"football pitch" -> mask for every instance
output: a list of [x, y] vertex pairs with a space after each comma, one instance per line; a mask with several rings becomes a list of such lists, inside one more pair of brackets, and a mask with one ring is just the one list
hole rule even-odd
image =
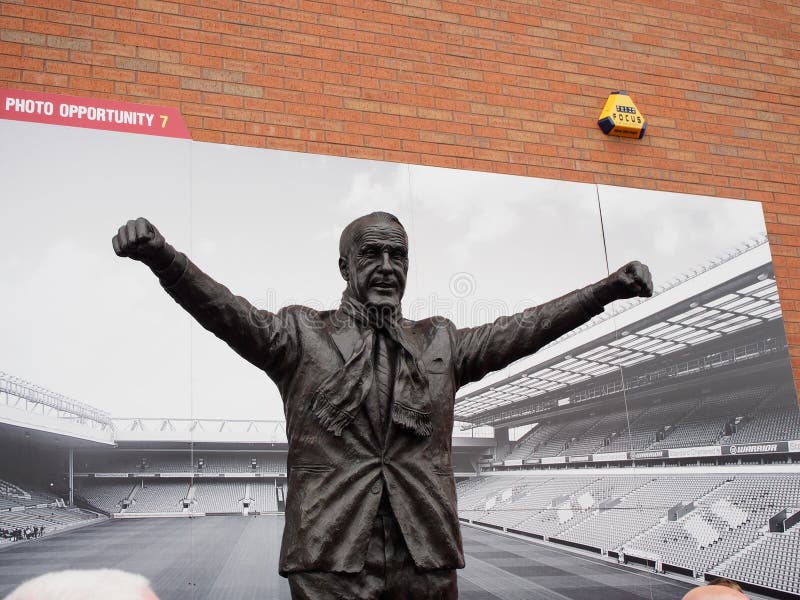
[[[283, 516], [216, 516], [192, 518], [158, 518], [113, 520], [28, 542], [0, 545], [0, 599], [21, 582], [48, 571], [78, 568], [118, 568], [147, 576], [161, 600], [290, 600], [287, 581], [276, 574], [283, 523]], [[459, 597], [463, 600], [678, 600], [692, 587], [690, 583], [636, 570], [547, 545], [532, 543], [470, 527], [462, 527], [467, 567], [459, 572]]]

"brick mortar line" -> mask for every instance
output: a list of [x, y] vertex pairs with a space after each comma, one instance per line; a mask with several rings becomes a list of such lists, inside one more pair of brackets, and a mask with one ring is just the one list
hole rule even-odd
[[[196, 31], [202, 33], [233, 36], [239, 36], [248, 39], [264, 39], [255, 35], [248, 35], [243, 32], [233, 33], [218, 32], [206, 30], [201, 27], [197, 28], [182, 27], [178, 25], [165, 25], [132, 19], [128, 19], [118, 17], [104, 17], [102, 18], [118, 20], [122, 22], [143, 23], [148, 25], [168, 27], [189, 31]], [[686, 42], [687, 44], [696, 43], [700, 43], [718, 48], [732, 49], [747, 52], [748, 50], [737, 47], [733, 45], [719, 45], [711, 43], [715, 38], [709, 38], [709, 36], [698, 33], [695, 35], [700, 39], [696, 42]], [[717, 54], [710, 54], [688, 49], [682, 49], [667, 47], [657, 43], [650, 44], [644, 41], [631, 41], [628, 43], [632, 43], [695, 54], [702, 56], [720, 56]], [[732, 38], [716, 38], [718, 39], [730, 39], [733, 41], [739, 41], [743, 45], [751, 46], [766, 45], [772, 42], [780, 42], [784, 40], [781, 36], [775, 35], [774, 38], [765, 37], [764, 42], [749, 42], [742, 40], [732, 40]], [[267, 30], [279, 31], [284, 32], [280, 28], [263, 24], [259, 25], [252, 25], [235, 22], [230, 23], [253, 29], [259, 28]], [[390, 32], [391, 33], [367, 32], [375, 35], [401, 39], [416, 40], [414, 36], [405, 36]], [[334, 29], [337, 31], [347, 31], [362, 32], [357, 27], [353, 28], [329, 25], [322, 25], [315, 23], [321, 27]], [[333, 36], [292, 31], [288, 33], [295, 33], [301, 35], [311, 35], [328, 39], [341, 39], [341, 36]], [[451, 35], [457, 35], [467, 39], [470, 38], [489, 39], [497, 43], [499, 40], [461, 33], [452, 33]], [[539, 36], [528, 34], [520, 34], [509, 32], [509, 36], [521, 35], [532, 38], [549, 40], [553, 38], [546, 36]], [[277, 17], [276, 20], [281, 20], [293, 23], [308, 24], [308, 21], [296, 20], [285, 17]], [[788, 41], [785, 46], [776, 43], [777, 47], [788, 50], [794, 50], [794, 47]], [[673, 29], [660, 27], [659, 30], [664, 31], [675, 31], [689, 33], [686, 29]], [[166, 14], [172, 14], [144, 9], [137, 9], [139, 10], [157, 15]], [[494, 31], [488, 27], [483, 28], [468, 25], [465, 27], [472, 27], [479, 30]], [[604, 29], [602, 25], [597, 25], [598, 35], [602, 35]], [[508, 41], [502, 40], [501, 43], [508, 43], [520, 45], [525, 45], [512, 40]], [[21, 17], [25, 20], [34, 20], [42, 22], [53, 22], [51, 21], [45, 21], [28, 17]], [[670, 36], [656, 36], [654, 33], [647, 36], [656, 39]], [[177, 38], [163, 36], [151, 36], [163, 39], [169, 39], [173, 40]], [[202, 21], [210, 21], [199, 17], [184, 17], [189, 18], [198, 19], [202, 25]], [[551, 31], [561, 31], [545, 27], [539, 26], [542, 30]], [[304, 12], [307, 14], [320, 14], [309, 11], [298, 10], [294, 12]], [[383, 13], [379, 11], [370, 11], [371, 13], [380, 14], [396, 14], [394, 13]], [[790, 37], [795, 37], [800, 41], [800, 34], [794, 35], [789, 32]], [[123, 31], [120, 33], [131, 33], [135, 35], [146, 35], [135, 32], [129, 32]], [[762, 63], [755, 61], [746, 61], [758, 64], [772, 64], [770, 63]], [[530, 54], [511, 53], [515, 55], [528, 56]], [[360, 40], [355, 43], [371, 43], [364, 40]], [[727, 31], [726, 27], [718, 27], [722, 31]], [[625, 52], [633, 52], [618, 48], [613, 48]], [[588, 43], [582, 44], [576, 43], [576, 46], [583, 45], [592, 45]], [[359, 21], [355, 17], [341, 17], [356, 20]], [[628, 32], [634, 34], [645, 35], [639, 32]], [[115, 33], [118, 31], [106, 29], [103, 31], [110, 31]], [[584, 35], [588, 36], [589, 34], [578, 33], [574, 35]], [[446, 42], [440, 42], [432, 41], [432, 43], [439, 43], [446, 44]], [[438, 22], [451, 23], [448, 21], [435, 21]], [[785, 21], [777, 19], [779, 22], [784, 23]], [[401, 26], [405, 29], [410, 28], [407, 26]], [[382, 43], [373, 41], [372, 43], [380, 44]], [[462, 56], [457, 53], [452, 56]], [[791, 60], [791, 57], [781, 57]], [[527, 27], [536, 27], [536, 25], [531, 25]], [[69, 24], [70, 28], [75, 24]], [[218, 45], [226, 46], [223, 44], [213, 44]], [[360, 20], [370, 22], [366, 19]], [[93, 20], [95, 15], [91, 15]], [[430, 39], [426, 34], [426, 39]], [[626, 42], [629, 40], [622, 40], [621, 41]], [[457, 15], [460, 13], [451, 13]], [[176, 16], [185, 16], [180, 14]], [[389, 25], [391, 28], [395, 25]], [[263, 16], [262, 19], [268, 18]]]
[[[216, 46], [222, 48], [240, 48], [239, 46], [221, 43], [203, 42], [199, 42], [192, 40], [183, 40], [175, 37], [135, 33], [110, 29], [102, 29], [113, 34], [120, 33], [134, 35], [145, 35], [156, 39], [192, 43], [199, 43], [205, 46]], [[404, 46], [396, 45], [392, 45], [391, 48], [405, 49], [435, 55], [450, 56], [459, 58], [463, 58], [466, 62], [480, 60], [495, 64], [507, 64], [507, 61], [493, 60], [489, 58], [480, 58], [466, 57], [462, 54], [449, 52], [446, 51], [433, 53], [425, 50], [417, 50]], [[576, 44], [576, 48], [573, 52], [577, 54], [585, 55], [589, 57], [596, 57], [596, 54], [589, 52], [580, 52], [581, 48], [589, 48], [596, 47], [589, 43]], [[699, 58], [705, 56], [713, 56], [717, 57], [721, 55], [704, 53], [690, 50], [676, 49], [670, 49], [679, 52], [699, 55], [694, 62], [702, 64]], [[491, 52], [505, 53], [511, 56], [522, 56], [536, 58], [536, 56], [529, 53], [518, 53], [507, 50], [491, 50]], [[69, 38], [69, 39], [82, 40], [93, 42], [103, 40], [93, 40], [92, 38], [78, 37], [70, 35], [63, 36], [52, 34], [38, 34], [40, 35]], [[772, 62], [761, 62], [755, 61], [738, 59], [742, 62], [750, 63], [755, 66], [763, 65], [780, 66]], [[744, 73], [756, 71], [756, 68], [746, 69], [739, 66], [735, 67], [721, 67], [725, 69], [732, 69], [736, 72], [743, 71]], [[670, 61], [692, 62], [688, 57], [660, 57]], [[624, 53], [637, 54], [632, 50], [627, 50], [620, 48], [610, 48], [606, 46], [602, 46], [602, 48], [615, 50]], [[469, 68], [481, 72], [487, 72], [487, 69], [478, 68], [466, 66], [460, 67], [453, 65], [446, 65], [452, 68]], [[263, 39], [255, 36], [249, 36], [242, 34], [237, 35], [246, 39], [253, 39], [260, 40], [262, 44], [265, 43]], [[577, 63], [562, 59], [562, 62], [567, 65], [572, 65], [583, 66], [583, 63]], [[340, 40], [340, 37], [326, 36], [322, 36], [322, 40]], [[413, 40], [413, 38], [395, 35], [385, 34], [390, 37]], [[312, 45], [306, 44], [307, 46], [327, 50], [331, 50], [322, 45]], [[26, 29], [21, 30], [7, 29], [5, 31], [16, 31], [22, 33], [37, 33], [31, 32]], [[660, 48], [664, 48], [664, 46], [657, 44], [647, 44], [641, 42], [642, 45]], [[384, 45], [377, 42], [369, 42], [359, 41], [355, 44], [367, 44]], [[175, 26], [171, 26], [182, 30], [191, 31], [204, 31], [187, 28], [182, 28]], [[337, 52], [357, 52], [357, 50], [349, 50], [333, 49]], [[551, 69], [544, 69], [556, 72], [569, 72], [565, 70]], [[103, 42], [106, 43], [116, 43], [123, 46], [128, 44], [120, 42]], [[687, 70], [674, 67], [675, 69], [680, 71], [685, 74]], [[261, 48], [259, 51], [266, 52], [270, 50]], [[442, 43], [446, 46], [454, 46], [454, 44]], [[508, 42], [517, 45], [524, 45], [516, 42]], [[47, 23], [51, 21], [44, 21], [36, 20], [38, 22]], [[231, 36], [236, 36], [237, 34], [224, 34]], [[537, 67], [530, 66], [531, 69], [537, 69]], [[777, 77], [786, 77], [781, 75], [774, 75]], [[446, 64], [444, 63], [431, 63], [434, 64]], [[264, 29], [276, 29], [264, 27]], [[23, 20], [34, 20], [27, 18]], [[241, 48], [243, 51], [249, 49]], [[413, 60], [411, 59], [400, 59], [403, 60]], [[694, 70], [693, 72], [703, 72]], [[519, 76], [526, 77], [524, 74]], [[279, 51], [275, 54], [281, 54]], [[785, 60], [791, 60], [789, 57]], [[119, 20], [124, 21], [121, 17]]]
[[[673, 5], [680, 5], [682, 9], [674, 11], [682, 15], [697, 17], [691, 21], [702, 26], [723, 30], [728, 30], [724, 19], [717, 16], [707, 16], [702, 9], [698, 11], [695, 4], [683, 2], [674, 2]], [[566, 7], [560, 6], [557, 12], [572, 14], [590, 19], [595, 15], [587, 15], [585, 9], [587, 4], [592, 7], [602, 9], [608, 8], [604, 2], [574, 3], [570, 2]], [[429, 18], [422, 16], [399, 13], [391, 11], [394, 4], [386, 2], [382, 4], [388, 9], [386, 10], [363, 9], [372, 14], [383, 14], [403, 17], [407, 19], [427, 20], [438, 23], [451, 23], [451, 21]], [[483, 5], [476, 3], [462, 2], [461, 5], [467, 5], [486, 10], [492, 10], [522, 17], [528, 17], [536, 19], [542, 18], [533, 12], [521, 12], [502, 8], [496, 9], [486, 9]], [[432, 10], [446, 14], [459, 16], [496, 22], [500, 20], [495, 17], [482, 17], [476, 14], [468, 14], [457, 12], [419, 7], [418, 10], [428, 12]], [[634, 14], [651, 18], [658, 18], [645, 10], [654, 10], [660, 10], [649, 6], [633, 5], [633, 7], [641, 9]], [[773, 17], [768, 14], [762, 14], [757, 17], [759, 21], [776, 22], [784, 26], [787, 20], [777, 17]], [[748, 13], [745, 11], [724, 10], [724, 14], [730, 15], [729, 21], [735, 21]], [[176, 16], [201, 20], [204, 18], [184, 15], [181, 8], [187, 3], [169, 3], [178, 7], [179, 12]], [[144, 8], [131, 9], [145, 13], [164, 14], [170, 14]], [[237, 14], [233, 10], [223, 9], [209, 9], [219, 11], [221, 16], [228, 14]], [[310, 14], [320, 14], [313, 11], [296, 8], [298, 9], [287, 9], [296, 12]], [[237, 21], [220, 19], [223, 23], [251, 26]], [[721, 21], [719, 25], [708, 25], [701, 22], [709, 20]], [[248, 12], [242, 9], [241, 13], [257, 15], [262, 19], [267, 17], [256, 12]], [[672, 28], [662, 27], [667, 31], [688, 31], [683, 28]], [[135, 19], [124, 19], [116, 15], [112, 17], [102, 17], [139, 22]], [[524, 2], [505, 2], [522, 6], [530, 6]], [[556, 18], [549, 16], [549, 12], [557, 9], [545, 8], [548, 13], [545, 19]], [[343, 19], [357, 19], [354, 17], [341, 17], [335, 13], [330, 14]], [[65, 13], [65, 11], [54, 8], [42, 9]], [[125, 8], [113, 4], [105, 5], [116, 9]], [[765, 25], [762, 29], [771, 30], [775, 28]], [[742, 33], [752, 33], [756, 35], [761, 35], [755, 32], [742, 31]], [[246, 8], [250, 3], [242, 3], [242, 7]], [[729, 5], [738, 6], [735, 2], [728, 2]], [[283, 10], [287, 7], [278, 7], [278, 10]], [[79, 13], [96, 16], [92, 13]], [[649, 22], [640, 24], [650, 26]], [[714, 15], [719, 15], [720, 11], [716, 11]], [[517, 23], [517, 21], [510, 21], [506, 18], [506, 21]], [[640, 22], [631, 19], [635, 24]], [[791, 28], [787, 28], [791, 33]]]

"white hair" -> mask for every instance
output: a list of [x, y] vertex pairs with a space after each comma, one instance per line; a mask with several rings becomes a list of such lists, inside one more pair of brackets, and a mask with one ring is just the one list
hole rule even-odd
[[25, 582], [8, 595], [4, 600], [109, 600], [143, 600], [156, 598], [152, 591], [148, 580], [143, 576], [112, 569], [102, 569], [100, 570], [67, 570], [45, 574]]

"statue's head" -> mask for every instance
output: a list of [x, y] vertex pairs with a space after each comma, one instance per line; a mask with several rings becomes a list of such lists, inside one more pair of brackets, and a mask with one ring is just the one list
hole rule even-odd
[[384, 212], [375, 212], [354, 220], [343, 231], [340, 240], [340, 252], [339, 265], [340, 271], [347, 284], [350, 295], [365, 305], [383, 308], [394, 308], [399, 306], [405, 290], [408, 267], [408, 240], [405, 229], [395, 216]]

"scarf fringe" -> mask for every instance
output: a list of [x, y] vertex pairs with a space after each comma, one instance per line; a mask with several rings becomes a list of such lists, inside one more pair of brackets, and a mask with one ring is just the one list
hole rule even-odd
[[315, 398], [313, 412], [325, 428], [336, 436], [341, 436], [344, 428], [348, 426], [353, 420], [353, 416], [343, 411], [327, 400], [325, 396], [321, 394], [317, 394]]
[[432, 427], [430, 417], [430, 413], [418, 411], [405, 405], [395, 401], [392, 408], [392, 419], [395, 423], [413, 431], [418, 435], [426, 437], [431, 435], [432, 431]]

